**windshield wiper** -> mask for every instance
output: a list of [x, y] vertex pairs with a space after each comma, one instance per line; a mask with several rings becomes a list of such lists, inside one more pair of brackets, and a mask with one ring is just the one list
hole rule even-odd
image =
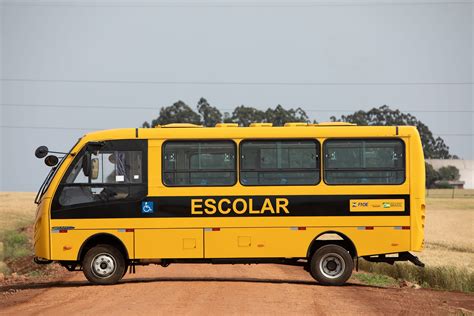
[[46, 183], [50, 180], [56, 169], [57, 168], [51, 168], [48, 174], [43, 182], [40, 187], [35, 198], [34, 202], [35, 204], [39, 204], [39, 203], [42, 193], [43, 190], [46, 185]]

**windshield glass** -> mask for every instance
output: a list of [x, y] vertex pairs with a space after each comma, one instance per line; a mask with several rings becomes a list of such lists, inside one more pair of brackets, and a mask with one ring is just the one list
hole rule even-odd
[[58, 164], [50, 170], [42, 184], [39, 189], [37, 194], [35, 198], [35, 203], [38, 204], [44, 194], [48, 189], [50, 184], [56, 173], [56, 172], [60, 167], [66, 158], [76, 146], [80, 141], [83, 138], [79, 138], [77, 142], [72, 147], [68, 154], [63, 156]]

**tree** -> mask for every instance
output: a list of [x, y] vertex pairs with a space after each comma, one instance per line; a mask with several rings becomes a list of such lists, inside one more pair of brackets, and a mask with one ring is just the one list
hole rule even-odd
[[339, 118], [332, 116], [330, 121], [340, 121], [354, 123], [358, 125], [378, 125], [385, 126], [408, 125], [416, 126], [421, 138], [425, 158], [438, 159], [457, 159], [458, 157], [449, 153], [449, 148], [445, 143], [443, 139], [439, 137], [435, 138], [427, 125], [418, 120], [417, 118], [409, 113], [404, 113], [397, 110], [390, 109], [386, 104], [378, 108], [373, 108], [367, 112], [362, 110], [356, 112], [347, 116], [343, 115]]
[[229, 121], [239, 124], [239, 126], [247, 126], [251, 124], [249, 123], [256, 122], [264, 122], [266, 117], [265, 116], [265, 112], [262, 111], [254, 108], [242, 105], [240, 106], [235, 108]]
[[251, 107], [242, 105], [235, 108], [231, 114], [225, 111], [224, 115], [215, 107], [211, 106], [205, 98], [200, 98], [197, 105], [198, 113], [194, 112], [191, 108], [182, 101], [179, 101], [170, 106], [161, 108], [158, 118], [152, 120], [151, 123], [147, 122], [142, 123], [142, 127], [146, 128], [173, 123], [185, 123], [202, 124], [210, 128], [220, 122], [231, 123], [236, 123], [242, 126], [248, 126], [254, 122], [266, 122], [271, 123], [275, 126], [281, 126], [288, 122], [309, 122], [308, 116], [304, 110], [300, 108], [295, 109], [291, 108], [287, 110], [281, 105], [277, 105], [274, 109], [270, 108], [264, 111]]
[[233, 123], [232, 117], [230, 113], [228, 112], [224, 112], [224, 120], [223, 118], [224, 123]]
[[187, 105], [183, 101], [179, 101], [168, 107], [162, 107], [160, 110], [159, 117], [151, 121], [151, 124], [145, 121], [142, 126], [146, 128], [147, 127], [153, 127], [157, 125], [163, 125], [173, 123], [184, 123], [201, 124], [201, 119], [200, 115], [196, 113]]
[[255, 108], [242, 105], [234, 109], [232, 115], [228, 121], [231, 122], [237, 123], [241, 126], [247, 126], [254, 122], [262, 122], [271, 123], [275, 126], [282, 126], [288, 122], [309, 122], [308, 117], [305, 111], [300, 108], [295, 109], [291, 108], [287, 110], [282, 106], [278, 105], [273, 109], [269, 108], [265, 111], [259, 110]]
[[428, 188], [432, 188], [436, 186], [436, 184], [435, 186], [436, 181], [440, 180], [440, 174], [436, 171], [432, 165], [426, 162], [425, 163], [426, 183], [426, 187]]
[[282, 126], [288, 122], [308, 122], [308, 117], [305, 111], [300, 108], [295, 109], [291, 108], [288, 110], [284, 109], [281, 105], [277, 105], [274, 109], [268, 108], [265, 112], [265, 121], [268, 122], [273, 123], [274, 126]]
[[216, 125], [217, 123], [222, 122], [222, 115], [219, 110], [215, 107], [211, 106], [205, 98], [201, 98], [198, 102], [197, 107], [199, 115], [200, 114], [203, 121], [203, 125], [207, 127], [212, 127]]
[[460, 174], [459, 169], [454, 166], [450, 165], [442, 167], [438, 170], [439, 175], [441, 180], [448, 181], [452, 181], [459, 180], [460, 176]]

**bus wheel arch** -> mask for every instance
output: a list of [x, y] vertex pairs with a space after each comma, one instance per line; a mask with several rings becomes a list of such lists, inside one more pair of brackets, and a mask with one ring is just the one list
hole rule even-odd
[[307, 258], [310, 259], [315, 252], [320, 248], [327, 245], [332, 244], [340, 246], [346, 249], [354, 259], [357, 257], [357, 249], [354, 244], [352, 240], [346, 235], [337, 231], [331, 230], [327, 231], [321, 233], [314, 238], [310, 244], [308, 248], [307, 254]]
[[123, 242], [117, 237], [111, 234], [105, 233], [99, 233], [91, 236], [86, 239], [83, 243], [79, 251], [77, 261], [82, 262], [87, 252], [94, 247], [100, 245], [107, 245], [115, 247], [119, 251], [120, 251], [126, 261], [129, 261], [129, 256], [128, 251]]

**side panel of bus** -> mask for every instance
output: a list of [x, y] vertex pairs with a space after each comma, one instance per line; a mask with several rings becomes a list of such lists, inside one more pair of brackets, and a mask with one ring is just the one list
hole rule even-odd
[[[114, 237], [122, 243], [126, 249], [129, 257], [133, 258], [134, 248], [134, 236], [133, 232], [128, 232], [124, 229], [72, 229], [68, 230], [59, 228], [55, 229], [53, 228], [51, 232], [51, 250], [52, 260], [71, 261], [76, 261], [83, 247], [89, 239], [95, 236], [100, 236], [109, 235]], [[88, 225], [84, 225], [85, 227], [90, 226]]]
[[198, 228], [194, 229], [136, 229], [135, 232], [135, 258], [203, 258], [203, 232], [202, 228]]
[[328, 231], [336, 231], [348, 237], [355, 245], [358, 255], [362, 256], [382, 253], [406, 251], [410, 243], [410, 235], [409, 231], [397, 230], [392, 227], [378, 227], [372, 230], [361, 230], [356, 227], [310, 227], [300, 231], [297, 227], [288, 227], [286, 228], [223, 228], [218, 231], [209, 230], [205, 232], [205, 258], [249, 258], [294, 257], [305, 258], [311, 243], [316, 236]]
[[[406, 251], [410, 250], [410, 230], [401, 229], [410, 225], [410, 216], [289, 216], [276, 219], [275, 216], [254, 218], [246, 214], [245, 216], [229, 217], [208, 217], [205, 224], [194, 216], [175, 218], [174, 224], [167, 227], [179, 229], [169, 229], [148, 227], [147, 231], [136, 230], [136, 258], [256, 258], [287, 257], [305, 257], [312, 242], [317, 236], [326, 232], [336, 232], [344, 235], [354, 243], [359, 256]], [[163, 140], [149, 140], [149, 196], [156, 198], [165, 197], [182, 197], [184, 201], [191, 197], [201, 198], [205, 196], [223, 197], [250, 196], [279, 196], [283, 197], [305, 195], [352, 195], [356, 194], [379, 196], [394, 194], [405, 195], [409, 194], [410, 180], [410, 163], [406, 162], [406, 179], [402, 185], [383, 185], [347, 186], [326, 185], [323, 181], [313, 186], [244, 186], [237, 182], [234, 186], [226, 187], [166, 187], [162, 181], [162, 148]], [[410, 157], [410, 143], [408, 137], [404, 139], [406, 156]], [[322, 143], [325, 139], [317, 139]], [[151, 245], [150, 240], [155, 241]], [[235, 140], [237, 144], [241, 141]]]

